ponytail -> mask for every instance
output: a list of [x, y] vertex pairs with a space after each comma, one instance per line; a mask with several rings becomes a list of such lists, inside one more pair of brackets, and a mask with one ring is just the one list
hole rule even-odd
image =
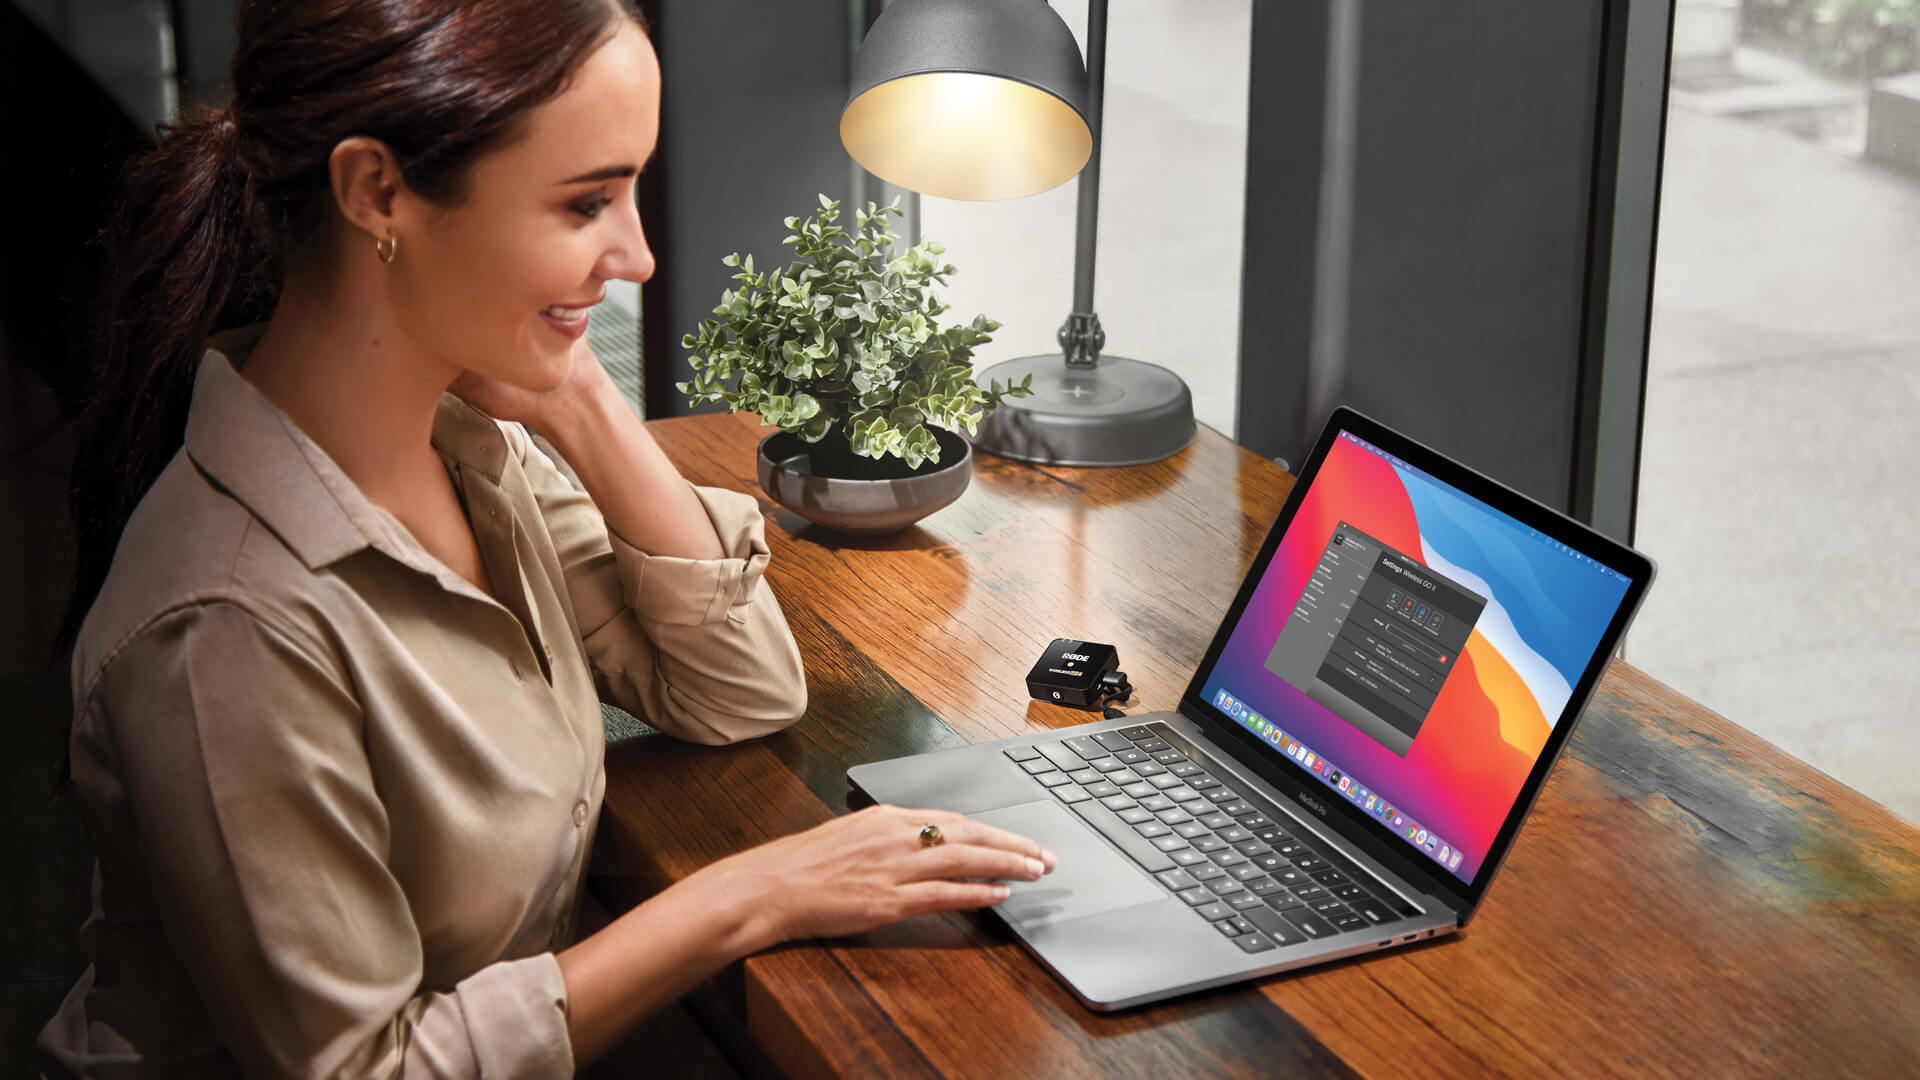
[[59, 641], [61, 651], [72, 644], [107, 575], [120, 536], [138, 503], [182, 444], [195, 371], [211, 330], [250, 313], [264, 316], [275, 287], [265, 280], [250, 214], [247, 171], [239, 156], [233, 114], [225, 109], [197, 113], [174, 125], [162, 125], [159, 147], [132, 165], [125, 175], [118, 209], [103, 234], [110, 270], [101, 301], [102, 315], [90, 385], [93, 394], [81, 417], [70, 499], [77, 544], [74, 582]]

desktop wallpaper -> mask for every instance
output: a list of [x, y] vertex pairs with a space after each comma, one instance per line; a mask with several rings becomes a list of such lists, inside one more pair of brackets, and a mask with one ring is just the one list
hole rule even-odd
[[[1208, 701], [1224, 690], [1465, 854], [1455, 876], [1471, 883], [1627, 589], [1628, 581], [1575, 556], [1507, 516], [1344, 436], [1336, 440], [1203, 689]], [[1353, 727], [1266, 669], [1265, 662], [1335, 528], [1343, 520], [1490, 599], [1404, 759]]]

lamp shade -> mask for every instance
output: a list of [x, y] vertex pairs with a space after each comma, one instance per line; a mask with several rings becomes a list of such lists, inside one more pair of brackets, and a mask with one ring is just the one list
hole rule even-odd
[[1072, 33], [1045, 0], [894, 0], [875, 21], [855, 57], [852, 89], [839, 126], [844, 147], [863, 168], [893, 185], [937, 197], [966, 200], [1017, 198], [1048, 190], [1077, 175], [1091, 157], [1093, 136], [1085, 115], [1087, 75]]

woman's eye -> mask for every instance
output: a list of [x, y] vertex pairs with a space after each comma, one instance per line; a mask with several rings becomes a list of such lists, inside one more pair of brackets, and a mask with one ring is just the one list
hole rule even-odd
[[585, 201], [573, 204], [574, 211], [589, 220], [594, 220], [603, 208], [610, 204], [612, 199], [603, 194], [599, 194]]

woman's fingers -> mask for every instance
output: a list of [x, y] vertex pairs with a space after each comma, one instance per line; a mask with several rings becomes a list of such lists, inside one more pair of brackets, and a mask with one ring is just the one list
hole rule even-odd
[[901, 882], [911, 882], [938, 879], [979, 878], [997, 880], [1036, 881], [1048, 870], [1039, 858], [1015, 852], [969, 844], [949, 843], [907, 855], [899, 864]]
[[917, 882], [899, 887], [898, 894], [902, 902], [901, 918], [944, 911], [972, 909], [994, 906], [1007, 898], [1008, 890], [1004, 885], [939, 880]]
[[[944, 844], [973, 845], [999, 849], [1039, 860], [1049, 873], [1057, 863], [1056, 857], [1035, 840], [950, 811], [910, 810], [901, 811], [908, 820], [939, 826]], [[913, 838], [918, 843], [917, 831]]]

